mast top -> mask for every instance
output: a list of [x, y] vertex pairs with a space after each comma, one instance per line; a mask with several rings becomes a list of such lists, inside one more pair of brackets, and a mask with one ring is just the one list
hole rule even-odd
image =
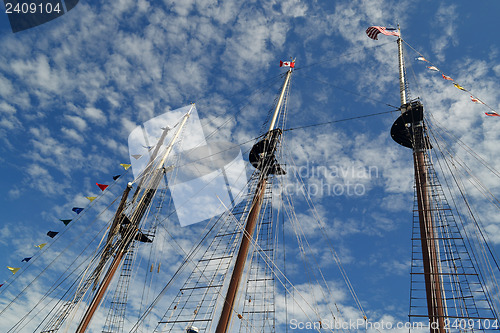
[[271, 120], [268, 132], [270, 132], [274, 129], [276, 121], [280, 111], [284, 97], [286, 91], [289, 84], [290, 79], [292, 72], [292, 70], [295, 66], [295, 59], [290, 60], [292, 61], [280, 61], [280, 67], [289, 67], [288, 71], [286, 73], [285, 81], [284, 81], [279, 98], [274, 111], [272, 120]]
[[401, 33], [399, 23], [398, 26], [398, 31], [399, 35], [397, 40], [398, 48], [399, 71], [400, 89], [401, 112], [404, 113], [404, 107], [403, 107], [407, 102], [406, 84], [405, 77], [405, 73], [404, 56], [402, 42]]

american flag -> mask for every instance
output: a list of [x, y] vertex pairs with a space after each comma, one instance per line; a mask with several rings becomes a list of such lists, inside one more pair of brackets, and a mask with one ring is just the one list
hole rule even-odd
[[372, 26], [368, 28], [367, 27], [366, 33], [369, 37], [375, 40], [378, 40], [378, 34], [381, 33], [385, 35], [392, 36], [400, 36], [400, 34], [398, 30], [394, 28], [389, 28], [377, 26]]

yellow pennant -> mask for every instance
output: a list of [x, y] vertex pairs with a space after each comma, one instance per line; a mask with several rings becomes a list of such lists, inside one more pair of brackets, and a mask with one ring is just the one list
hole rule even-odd
[[44, 248], [47, 244], [48, 243], [44, 243], [34, 246], [40, 248], [38, 249], [43, 249], [43, 246]]
[[459, 89], [464, 91], [467, 90], [456, 83], [454, 83], [454, 86]]
[[18, 267], [13, 267], [7, 266], [8, 269], [14, 274], [18, 271], [21, 269]]
[[121, 166], [126, 170], [132, 165], [130, 164], [120, 164], [120, 166]]
[[91, 202], [97, 198], [98, 197], [85, 197]]

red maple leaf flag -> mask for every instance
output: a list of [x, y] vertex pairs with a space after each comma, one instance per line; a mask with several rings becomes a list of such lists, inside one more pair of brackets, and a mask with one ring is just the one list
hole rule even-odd
[[280, 67], [289, 67], [294, 68], [295, 64], [295, 62], [291, 61], [280, 61]]

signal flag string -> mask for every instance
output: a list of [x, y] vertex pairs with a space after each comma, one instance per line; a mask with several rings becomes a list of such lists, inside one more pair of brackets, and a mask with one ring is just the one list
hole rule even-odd
[[494, 109], [476, 96], [470, 91], [459, 84], [451, 77], [447, 75], [431, 62], [424, 57], [421, 53], [414, 48], [407, 42], [403, 39], [402, 39], [405, 44], [420, 56], [415, 59], [421, 61], [426, 62], [431, 65], [426, 67], [430, 70], [438, 72], [442, 75], [443, 79], [452, 82], [454, 86], [458, 89], [469, 93], [472, 102], [485, 105], [492, 112], [484, 112], [488, 116], [495, 116], [500, 117], [500, 114]]

